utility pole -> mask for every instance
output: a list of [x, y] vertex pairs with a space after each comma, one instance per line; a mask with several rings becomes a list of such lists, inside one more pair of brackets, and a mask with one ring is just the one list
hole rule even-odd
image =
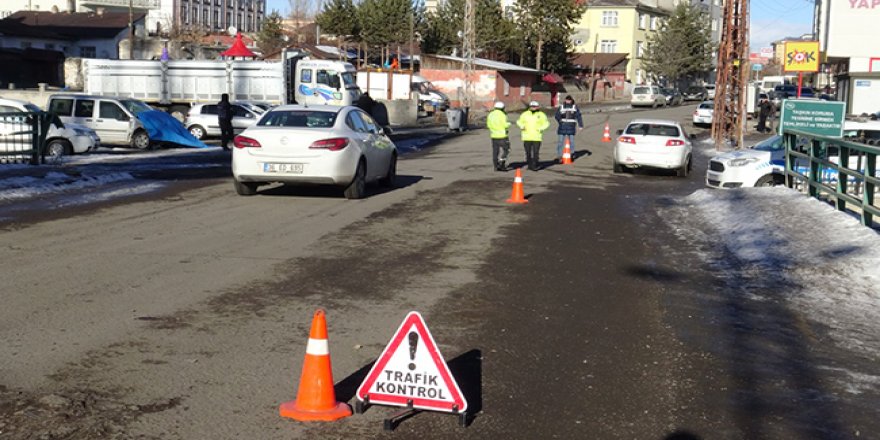
[[469, 110], [474, 105], [474, 70], [476, 46], [475, 41], [476, 37], [475, 26], [475, 0], [466, 0], [465, 5], [465, 9], [463, 39], [463, 56], [465, 60], [464, 67], [465, 78], [464, 103], [464, 107]]
[[746, 121], [746, 89], [749, 76], [748, 53], [748, 15], [749, 5], [748, 0], [727, 0], [724, 5], [724, 26], [718, 55], [712, 136], [718, 150], [725, 142], [738, 148], [743, 147], [743, 137]]
[[133, 0], [129, 0], [129, 59], [134, 60], [134, 36], [135, 36], [133, 20]]

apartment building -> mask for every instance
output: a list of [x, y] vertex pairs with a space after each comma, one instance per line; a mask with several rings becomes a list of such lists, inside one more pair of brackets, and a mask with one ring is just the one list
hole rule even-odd
[[0, 5], [0, 18], [11, 15], [18, 11], [79, 12], [121, 12], [146, 13], [145, 27], [149, 35], [166, 35], [173, 27], [188, 27], [197, 26], [213, 32], [226, 31], [231, 28], [244, 32], [258, 32], [266, 15], [266, 0], [1, 0]]

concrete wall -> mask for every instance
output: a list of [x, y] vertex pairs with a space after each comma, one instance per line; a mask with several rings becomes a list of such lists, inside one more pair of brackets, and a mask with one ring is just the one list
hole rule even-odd
[[48, 89], [44, 91], [36, 90], [31, 90], [15, 89], [17, 90], [0, 89], [0, 97], [7, 99], [16, 99], [30, 102], [45, 110], [46, 109], [49, 96], [60, 91], [57, 88], [55, 89]]
[[378, 108], [384, 106], [384, 112], [386, 115], [375, 114], [378, 123], [384, 123], [383, 119], [387, 118], [388, 125], [395, 126], [412, 126], [417, 124], [418, 112], [418, 98], [405, 100], [400, 99], [396, 100], [375, 100], [382, 105], [377, 105]]

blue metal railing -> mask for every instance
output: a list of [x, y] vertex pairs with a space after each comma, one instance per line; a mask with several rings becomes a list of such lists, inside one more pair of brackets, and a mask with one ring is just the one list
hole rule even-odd
[[[839, 211], [857, 211], [861, 217], [861, 223], [866, 226], [875, 227], [874, 216], [880, 217], [880, 208], [875, 203], [875, 194], [880, 186], [877, 171], [877, 157], [880, 153], [880, 147], [844, 140], [814, 135], [809, 133], [787, 128], [783, 133], [786, 150], [786, 185], [791, 188], [802, 185], [812, 197], [818, 198], [829, 197]], [[806, 138], [810, 142], [798, 144], [797, 138]]]

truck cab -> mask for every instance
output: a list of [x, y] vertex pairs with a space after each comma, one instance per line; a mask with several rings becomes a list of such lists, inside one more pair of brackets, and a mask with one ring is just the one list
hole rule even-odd
[[412, 75], [411, 89], [413, 93], [417, 93], [419, 98], [419, 108], [430, 114], [437, 111], [445, 111], [449, 106], [449, 100], [448, 96], [439, 90], [429, 81], [425, 78], [419, 75]]
[[337, 61], [301, 59], [296, 62], [295, 73], [295, 101], [300, 104], [333, 105], [354, 105], [360, 96], [361, 92], [356, 82], [356, 69], [349, 63]]

